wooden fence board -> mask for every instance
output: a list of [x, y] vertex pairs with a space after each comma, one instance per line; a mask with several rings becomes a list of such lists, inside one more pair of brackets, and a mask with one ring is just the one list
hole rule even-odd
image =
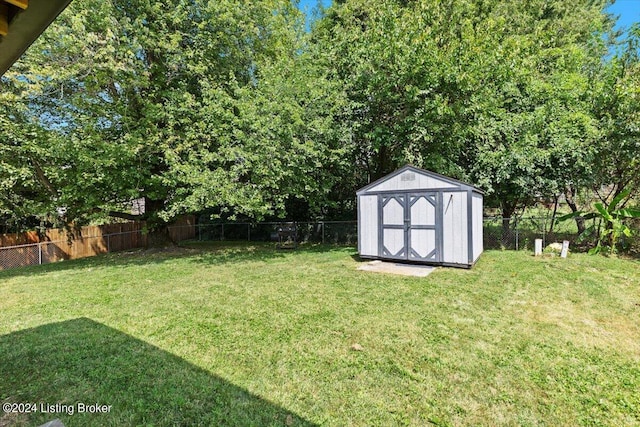
[[21, 245], [26, 244], [36, 243], [40, 241], [39, 234], [35, 231], [30, 231], [23, 233], [18, 233], [4, 234], [0, 235], [0, 247]]
[[[10, 268], [29, 265], [36, 265], [41, 262], [47, 263], [93, 256], [100, 254], [138, 248], [147, 247], [148, 239], [144, 222], [129, 222], [95, 226], [88, 226], [82, 227], [69, 233], [65, 230], [49, 229], [40, 235], [34, 231], [23, 233], [0, 235], [0, 269]], [[196, 237], [195, 216], [186, 216], [177, 220], [169, 229], [170, 235], [175, 242]], [[41, 243], [41, 245], [13, 248], [6, 248], [12, 246], [25, 245]]]
[[188, 215], [180, 218], [168, 227], [168, 231], [170, 238], [173, 242], [178, 242], [186, 240], [195, 239], [196, 235], [196, 229], [195, 224], [196, 220], [195, 216]]

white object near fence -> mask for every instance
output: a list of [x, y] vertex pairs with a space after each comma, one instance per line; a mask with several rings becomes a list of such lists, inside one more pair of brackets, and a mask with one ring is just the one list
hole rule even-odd
[[534, 255], [537, 256], [543, 255], [542, 254], [542, 239], [535, 239], [534, 251]]
[[564, 240], [562, 244], [561, 256], [562, 258], [566, 258], [568, 253], [569, 245], [569, 241], [565, 240]]

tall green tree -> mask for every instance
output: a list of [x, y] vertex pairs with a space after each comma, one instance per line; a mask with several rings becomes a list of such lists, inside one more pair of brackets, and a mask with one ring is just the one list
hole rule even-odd
[[564, 192], [566, 188], [582, 184], [588, 179], [594, 154], [593, 144], [598, 135], [596, 123], [590, 115], [589, 90], [589, 76], [584, 72], [593, 52], [589, 48], [591, 40], [605, 23], [599, 7], [590, 7], [590, 19], [576, 21], [572, 13], [559, 2], [546, 11], [538, 2], [519, 4], [509, 9], [512, 17], [497, 27], [492, 26], [485, 29], [484, 41], [495, 39], [485, 51], [488, 66], [482, 72], [479, 106], [471, 138], [474, 155], [469, 157], [473, 180], [487, 189], [489, 203], [500, 208], [503, 218], [511, 218], [517, 210], [531, 205], [538, 200], [552, 197]]
[[235, 1], [176, 1], [168, 8], [165, 2], [149, 0], [111, 1], [75, 0], [3, 80], [3, 109], [16, 111], [2, 116], [8, 124], [0, 129], [5, 141], [2, 151], [0, 178], [7, 192], [0, 209], [15, 215], [27, 214], [16, 210], [11, 201], [26, 199], [25, 210], [41, 217], [55, 218], [57, 212], [65, 212], [64, 221], [86, 221], [98, 214], [134, 218], [126, 209], [130, 199], [145, 198], [146, 219], [159, 223], [181, 213], [214, 208], [253, 217], [282, 213], [285, 200], [302, 197], [313, 201], [313, 209], [322, 210], [321, 195], [336, 176], [318, 172], [320, 165], [330, 165], [340, 148], [322, 143], [339, 99], [332, 96], [331, 83], [324, 83], [323, 72], [304, 59], [303, 17], [289, 0]]
[[343, 83], [349, 102], [344, 118], [351, 130], [353, 161], [367, 172], [359, 176], [361, 181], [373, 180], [407, 162], [476, 183], [487, 191], [486, 200], [508, 218], [540, 198], [556, 196], [568, 187], [584, 185], [590, 173], [598, 127], [590, 112], [590, 91], [588, 70], [593, 59], [599, 60], [605, 48], [598, 40], [611, 24], [603, 10], [607, 1], [579, 1], [569, 5], [563, 1], [511, 1], [483, 0], [456, 2], [390, 0], [373, 4], [359, 0], [344, 0], [336, 3], [314, 29], [313, 38], [331, 58], [335, 78]]
[[594, 87], [593, 110], [601, 131], [597, 144], [598, 155], [594, 165], [594, 191], [605, 205], [628, 189], [628, 195], [622, 201], [623, 206], [626, 201], [640, 194], [640, 23], [636, 23], [628, 32], [614, 53], [594, 74]]
[[407, 161], [443, 172], [452, 165], [451, 158], [456, 154], [456, 115], [459, 109], [457, 71], [449, 56], [453, 50], [444, 39], [446, 17], [436, 2], [404, 2], [388, 1], [376, 3], [354, 0], [338, 3], [327, 11], [325, 17], [313, 28], [313, 42], [320, 45], [333, 70], [332, 77], [341, 82], [348, 97], [349, 103], [341, 119], [348, 124], [350, 135], [350, 147], [360, 183], [378, 178]]

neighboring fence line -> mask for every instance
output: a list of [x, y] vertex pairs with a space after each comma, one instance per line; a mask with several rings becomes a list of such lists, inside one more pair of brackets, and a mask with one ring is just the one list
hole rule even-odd
[[[483, 219], [483, 241], [485, 249], [505, 249], [510, 250], [533, 249], [534, 239], [542, 238], [545, 245], [557, 241], [568, 240], [572, 243], [576, 243], [578, 238], [577, 230], [574, 221], [567, 221], [550, 227], [551, 219], [547, 217], [515, 218], [506, 220], [509, 226], [503, 227], [503, 217], [488, 217]], [[277, 240], [277, 229], [281, 222], [264, 222], [260, 223], [238, 222], [221, 222], [206, 224], [198, 224], [194, 226], [175, 226], [169, 228], [176, 231], [187, 229], [193, 230], [193, 237], [187, 238], [202, 241], [233, 240], [256, 241], [272, 241]], [[357, 221], [316, 221], [314, 222], [296, 222], [299, 242], [343, 244], [357, 244]]]
[[[514, 250], [533, 249], [535, 239], [542, 239], [544, 246], [554, 242], [560, 242], [564, 240], [568, 240], [572, 246], [579, 244], [579, 237], [577, 227], [574, 221], [566, 221], [554, 224], [551, 228], [552, 217], [527, 217], [507, 219], [500, 217], [485, 217], [483, 220], [483, 241], [484, 249], [499, 249]], [[503, 221], [508, 223], [507, 227], [504, 226]]]
[[[49, 263], [65, 259], [72, 259], [148, 246], [148, 236], [143, 231], [145, 224], [141, 222], [134, 222], [95, 227], [82, 227], [77, 238], [69, 240], [65, 231], [48, 230], [42, 240], [37, 233], [31, 232], [20, 235], [0, 236], [0, 246], [9, 242], [17, 242], [21, 244], [0, 247], [0, 269]], [[535, 239], [542, 238], [544, 246], [555, 241], [569, 240], [573, 248], [580, 244], [575, 221], [567, 221], [550, 227], [550, 218], [544, 217], [515, 218], [511, 220], [504, 220], [500, 217], [484, 218], [483, 231], [483, 243], [485, 249], [532, 250]], [[169, 238], [176, 243], [189, 240], [210, 241], [225, 240], [265, 242], [278, 240], [278, 228], [283, 222], [263, 222], [259, 223], [239, 222], [226, 222], [203, 224], [195, 224], [195, 216], [186, 216], [168, 227]], [[357, 221], [317, 221], [315, 222], [296, 222], [298, 242], [322, 243], [355, 245], [357, 241]]]
[[[240, 241], [276, 241], [278, 237], [278, 228], [284, 222], [262, 222], [258, 223], [240, 222], [222, 222], [218, 223], [198, 224], [193, 227], [193, 239], [201, 241], [233, 240]], [[316, 221], [314, 222], [295, 222], [297, 230], [297, 237], [299, 242], [343, 244], [357, 244], [357, 221]], [[189, 229], [191, 226], [170, 226], [169, 230], [174, 234], [179, 230]]]
[[3, 236], [1, 242], [12, 241], [31, 241], [31, 243], [0, 247], [0, 269], [5, 269], [17, 267], [50, 263], [59, 261], [93, 256], [105, 253], [131, 249], [146, 246], [147, 242], [147, 235], [143, 233], [144, 223], [140, 222], [131, 222], [127, 223], [82, 227], [70, 236], [66, 231], [57, 229], [47, 230], [43, 235], [33, 232]]

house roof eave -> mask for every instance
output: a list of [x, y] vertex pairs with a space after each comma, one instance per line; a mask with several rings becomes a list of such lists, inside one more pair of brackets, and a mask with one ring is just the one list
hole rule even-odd
[[8, 33], [4, 36], [0, 36], [0, 77], [4, 74], [20, 57], [27, 49], [67, 6], [72, 0], [29, 0], [27, 8], [15, 14], [9, 25]]

